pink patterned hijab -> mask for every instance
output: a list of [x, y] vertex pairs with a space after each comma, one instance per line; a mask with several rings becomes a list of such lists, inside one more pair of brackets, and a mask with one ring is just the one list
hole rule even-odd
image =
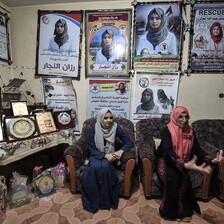
[[189, 115], [187, 108], [180, 106], [178, 106], [172, 111], [170, 121], [167, 126], [171, 134], [173, 145], [173, 147], [176, 153], [180, 158], [186, 160], [184, 161], [188, 161], [193, 144], [194, 137], [192, 128], [190, 126], [187, 121], [187, 125], [183, 128], [179, 127], [177, 124], [177, 120], [179, 116], [183, 113], [187, 113], [185, 114]]

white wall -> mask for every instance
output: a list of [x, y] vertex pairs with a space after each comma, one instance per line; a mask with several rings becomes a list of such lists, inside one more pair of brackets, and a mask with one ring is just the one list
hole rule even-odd
[[[132, 8], [132, 0], [127, 0], [125, 1], [115, 1], [91, 2], [68, 4], [44, 5], [28, 7], [18, 7], [10, 8], [11, 13], [9, 15], [11, 19], [10, 23], [11, 25], [11, 43], [13, 66], [18, 66], [17, 68], [5, 69], [0, 68], [0, 73], [8, 76], [9, 77], [13, 74], [14, 77], [18, 77], [19, 72], [23, 72], [24, 76], [32, 90], [34, 94], [38, 99], [42, 100], [41, 90], [39, 78], [34, 78], [36, 54], [37, 19], [37, 10], [69, 10], [112, 9], [119, 9]], [[224, 99], [218, 98], [219, 93], [224, 92], [224, 74], [192, 74], [189, 76], [185, 75], [181, 76], [178, 97], [178, 105], [186, 106], [189, 110], [191, 115], [191, 122], [201, 118], [220, 118], [224, 119]], [[78, 112], [80, 127], [86, 118], [87, 81], [85, 78], [85, 34], [83, 34], [82, 49], [81, 71], [80, 80], [74, 80], [73, 83], [77, 93], [78, 103]], [[184, 43], [183, 62], [183, 70], [187, 69], [189, 41], [189, 35], [187, 35]], [[188, 7], [187, 13], [190, 17], [190, 7]], [[22, 70], [20, 66], [26, 66]]]

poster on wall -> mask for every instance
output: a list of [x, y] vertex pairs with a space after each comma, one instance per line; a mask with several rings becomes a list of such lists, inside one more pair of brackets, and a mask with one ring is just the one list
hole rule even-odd
[[81, 36], [83, 16], [83, 11], [44, 11], [38, 10], [38, 24], [37, 47], [36, 70], [36, 75], [45, 75], [76, 78], [78, 79], [80, 74], [81, 46]]
[[88, 77], [101, 76], [114, 76], [125, 77], [129, 76], [130, 58], [130, 41], [131, 19], [131, 9], [127, 9], [125, 10], [120, 10], [87, 11], [85, 12], [86, 24], [86, 74]]
[[10, 55], [9, 39], [8, 26], [8, 22], [9, 18], [7, 14], [5, 13], [4, 15], [1, 11], [0, 13], [0, 60], [3, 61], [8, 62], [9, 65], [12, 64], [11, 58]]
[[137, 3], [135, 6], [135, 22], [134, 45], [134, 55], [133, 57], [134, 69], [138, 71], [144, 71], [175, 72], [179, 70], [181, 62], [182, 44], [182, 23], [180, 5], [174, 2], [172, 3]]
[[43, 96], [44, 98], [44, 103], [47, 107], [47, 109], [53, 109], [54, 113], [56, 111], [62, 111], [71, 110], [71, 115], [74, 120], [74, 132], [79, 132], [78, 112], [77, 101], [76, 92], [73, 86], [71, 78], [49, 77], [42, 77], [41, 79]]
[[140, 72], [135, 74], [134, 81], [134, 93], [132, 107], [132, 121], [137, 120], [144, 119], [152, 117], [161, 117], [162, 114], [170, 114], [173, 109], [176, 105], [179, 82], [179, 73], [170, 73], [161, 75], [150, 73], [152, 74], [140, 73]]
[[87, 118], [95, 117], [100, 109], [104, 108], [106, 107], [111, 109], [115, 115], [121, 117], [129, 119], [130, 107], [130, 96], [131, 80], [129, 79], [89, 79], [88, 82], [89, 86], [89, 90], [87, 102]]
[[224, 3], [199, 3], [193, 5], [192, 22], [193, 34], [192, 32], [190, 44], [191, 42], [189, 62], [189, 67], [188, 72], [208, 72], [215, 73], [224, 71], [224, 19]]

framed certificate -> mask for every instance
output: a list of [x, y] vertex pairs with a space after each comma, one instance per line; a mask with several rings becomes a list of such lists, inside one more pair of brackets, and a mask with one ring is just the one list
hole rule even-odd
[[35, 137], [39, 135], [39, 131], [37, 125], [35, 117], [35, 115], [29, 115], [27, 116], [6, 117], [5, 119], [5, 122], [6, 132], [8, 139], [8, 141], [13, 141], [30, 138]]
[[11, 106], [14, 117], [15, 116], [29, 115], [27, 106], [27, 102], [25, 101], [11, 101]]
[[68, 111], [57, 111], [53, 113], [56, 125], [59, 130], [63, 129], [74, 128], [74, 120], [71, 115], [71, 110], [66, 110]]
[[53, 116], [51, 111], [43, 111], [39, 112], [34, 113], [36, 114], [36, 118], [40, 133], [41, 134], [57, 131], [57, 129], [54, 121]]

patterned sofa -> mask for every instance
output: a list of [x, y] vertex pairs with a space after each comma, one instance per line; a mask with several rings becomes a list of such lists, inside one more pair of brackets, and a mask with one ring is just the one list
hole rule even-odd
[[[95, 118], [91, 118], [84, 121], [81, 136], [73, 145], [68, 147], [65, 151], [65, 156], [67, 161], [69, 174], [70, 184], [70, 188], [72, 193], [81, 192], [81, 179], [82, 173], [86, 165], [85, 162], [88, 157], [88, 140], [89, 130], [92, 125], [95, 124], [96, 120]], [[121, 165], [117, 169], [118, 173], [120, 194], [125, 197], [129, 197], [131, 192], [132, 180], [134, 168], [136, 164], [136, 158], [137, 152], [134, 144], [134, 146], [130, 151], [123, 153], [121, 160]], [[116, 122], [128, 133], [134, 143], [135, 143], [134, 130], [134, 126], [131, 121], [124, 118], [115, 117], [114, 120]], [[121, 140], [117, 138], [115, 142], [115, 148], [116, 150], [120, 149], [122, 144]]]
[[[224, 151], [224, 119], [200, 119], [202, 120], [197, 120], [192, 123], [192, 126], [194, 130], [198, 140], [201, 146], [206, 152], [207, 153], [212, 155], [215, 157], [217, 152], [221, 149], [223, 149]], [[211, 184], [210, 188], [212, 193], [216, 196], [221, 200], [224, 200], [224, 160], [222, 160], [220, 164], [216, 166], [215, 166], [212, 177]]]
[[[155, 171], [155, 167], [154, 160], [155, 160], [153, 151], [154, 151], [159, 143], [161, 129], [169, 122], [169, 116], [163, 116], [160, 118], [153, 118], [145, 119], [141, 120], [136, 123], [136, 145], [138, 152], [138, 164], [141, 182], [143, 186], [145, 197], [161, 197], [163, 193], [163, 189], [160, 181]], [[193, 189], [195, 193], [195, 196], [199, 199], [206, 200], [208, 199], [211, 176], [192, 171], [190, 171], [190, 175]]]

